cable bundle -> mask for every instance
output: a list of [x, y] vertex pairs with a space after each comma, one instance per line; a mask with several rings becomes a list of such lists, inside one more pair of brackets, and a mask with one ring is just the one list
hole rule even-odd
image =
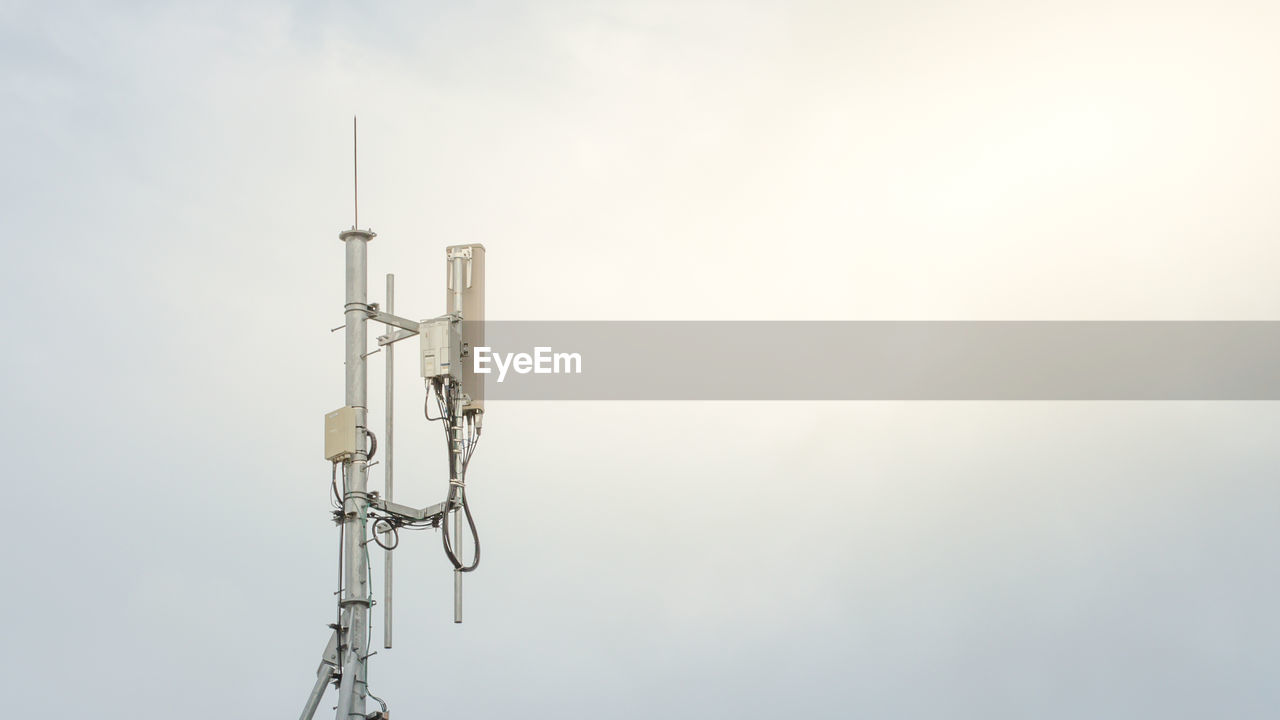
[[[466, 494], [465, 478], [468, 466], [480, 437], [481, 429], [476, 425], [474, 415], [464, 416], [461, 426], [462, 434], [460, 451], [455, 453], [453, 431], [457, 419], [456, 384], [436, 379], [432, 382], [440, 416], [434, 418], [424, 409], [427, 420], [444, 420], [447, 447], [449, 451], [450, 486], [446, 500], [446, 509], [441, 518], [442, 543], [447, 557], [454, 568], [462, 572], [471, 572], [477, 568], [480, 560], [480, 543], [476, 526]], [[449, 510], [456, 505], [460, 506], [466, 518], [474, 543], [474, 556], [470, 564], [464, 564], [458, 557], [459, 548], [454, 548], [449, 536]]]

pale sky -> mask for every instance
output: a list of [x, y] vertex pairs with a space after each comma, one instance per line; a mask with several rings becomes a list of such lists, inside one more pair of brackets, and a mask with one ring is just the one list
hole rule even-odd
[[[0, 136], [6, 162], [0, 204], [11, 236], [1, 270], [10, 321], [3, 358], [13, 505], [6, 528], [9, 712], [54, 717], [293, 717], [302, 706], [333, 617], [337, 534], [329, 520], [320, 417], [342, 403], [342, 247], [335, 235], [351, 224], [351, 115], [361, 116], [361, 221], [379, 233], [369, 248], [372, 300], [395, 271], [399, 313], [424, 317], [442, 313], [443, 246], [476, 241], [488, 246], [488, 315], [495, 319], [1280, 319], [1280, 8], [1266, 2], [873, 3], [37, 3], [0, 3]], [[505, 403], [492, 403], [469, 479], [486, 558], [467, 583], [467, 623], [451, 623], [451, 577], [435, 534], [408, 535], [397, 554], [397, 644], [371, 658], [370, 687], [399, 717], [546, 718], [1271, 718], [1280, 696], [1278, 410], [1271, 403]], [[397, 485], [406, 501], [438, 502], [446, 488], [439, 430], [414, 415], [421, 388], [407, 360], [398, 379]], [[654, 348], [655, 362], [690, 362], [671, 349]], [[373, 363], [371, 397], [381, 397], [381, 363]]]

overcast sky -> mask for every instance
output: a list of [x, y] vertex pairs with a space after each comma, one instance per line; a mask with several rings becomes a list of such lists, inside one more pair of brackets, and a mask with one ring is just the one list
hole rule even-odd
[[[351, 224], [351, 115], [361, 116], [361, 222], [379, 233], [370, 246], [371, 300], [394, 270], [401, 315], [442, 313], [444, 245], [480, 241], [488, 247], [488, 315], [495, 319], [1280, 319], [1280, 10], [1271, 2], [980, 2], [78, 3], [0, 2], [5, 307], [4, 422], [11, 493], [5, 529], [8, 706], [15, 717], [293, 717], [306, 697], [333, 616], [337, 534], [329, 520], [320, 417], [342, 404], [342, 248], [336, 233]], [[467, 581], [467, 623], [451, 624], [451, 577], [435, 534], [407, 535], [397, 553], [397, 646], [371, 658], [370, 687], [399, 717], [712, 718], [1271, 718], [1280, 699], [1278, 408], [1272, 403], [493, 403], [469, 478], [486, 561]], [[406, 502], [438, 502], [447, 485], [439, 430], [415, 418], [422, 391], [407, 360], [398, 379], [397, 488]], [[713, 371], [670, 348], [651, 348], [655, 361]]]

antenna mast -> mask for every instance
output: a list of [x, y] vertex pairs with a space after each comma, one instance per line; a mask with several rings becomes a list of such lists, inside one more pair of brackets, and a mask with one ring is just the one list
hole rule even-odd
[[[325, 416], [325, 458], [331, 462], [335, 509], [332, 517], [341, 530], [340, 571], [337, 617], [316, 673], [316, 681], [299, 718], [311, 720], [330, 682], [338, 686], [337, 720], [388, 719], [387, 704], [368, 691], [368, 669], [372, 597], [368, 546], [371, 541], [387, 551], [384, 580], [385, 648], [391, 648], [391, 551], [399, 547], [399, 527], [440, 528], [446, 556], [455, 569], [454, 622], [461, 622], [461, 573], [473, 571], [479, 564], [479, 541], [466, 493], [466, 469], [481, 432], [483, 407], [483, 376], [466, 371], [470, 348], [484, 345], [484, 247], [477, 244], [447, 247], [447, 314], [420, 322], [393, 315], [394, 276], [387, 275], [386, 313], [367, 299], [367, 245], [376, 235], [358, 224], [358, 150], [357, 120], [353, 116], [353, 227], [338, 234], [346, 249], [344, 324], [337, 329], [345, 329], [345, 405]], [[441, 417], [426, 417], [444, 422], [448, 441], [449, 475], [445, 502], [418, 509], [392, 502], [393, 342], [419, 336], [421, 369], [428, 395], [435, 394]], [[368, 478], [378, 447], [377, 436], [370, 430], [367, 400], [367, 357], [382, 350], [386, 346], [385, 495], [368, 489]], [[367, 324], [371, 319], [387, 326], [387, 333], [377, 338], [379, 349], [367, 351]], [[464, 519], [473, 543], [471, 563], [461, 560]], [[381, 711], [366, 716], [366, 699], [378, 701]], [[448, 537], [452, 517], [454, 538]]]

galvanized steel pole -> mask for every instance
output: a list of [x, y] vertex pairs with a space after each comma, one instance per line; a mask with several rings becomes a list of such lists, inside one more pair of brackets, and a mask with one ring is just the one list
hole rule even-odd
[[[383, 460], [385, 484], [384, 491], [385, 499], [389, 502], [393, 501], [394, 480], [393, 475], [394, 363], [394, 343], [385, 346], [385, 385], [386, 389], [385, 402], [384, 452]], [[390, 649], [392, 645], [392, 593], [393, 571], [393, 552], [389, 548], [384, 555], [384, 648]], [[386, 312], [394, 315], [394, 274], [386, 274]], [[384, 544], [392, 548], [393, 533], [390, 527], [384, 536]]]
[[[462, 481], [462, 460], [463, 454], [461, 432], [464, 423], [461, 398], [453, 398], [452, 421], [459, 424], [450, 428], [450, 452], [453, 458], [453, 475], [450, 479], [451, 483]], [[463, 293], [464, 283], [463, 260], [460, 256], [451, 259], [450, 275], [452, 288], [450, 312], [461, 314], [463, 310]], [[462, 612], [463, 592], [463, 572], [459, 569], [454, 569], [454, 623], [463, 622]], [[462, 553], [462, 522], [464, 513], [460, 505], [453, 510], [454, 521], [454, 551], [459, 558]], [[456, 377], [461, 378], [460, 368], [455, 368]]]
[[366, 527], [369, 503], [367, 490], [368, 438], [366, 335], [368, 318], [366, 261], [367, 244], [375, 235], [370, 231], [353, 228], [338, 235], [345, 244], [346, 258], [346, 296], [345, 307], [346, 331], [345, 404], [357, 410], [357, 452], [343, 461], [344, 467], [343, 529], [345, 534], [342, 551], [344, 564], [343, 585], [339, 600], [342, 609], [340, 635], [339, 662], [341, 677], [336, 718], [342, 720], [365, 717], [365, 710], [370, 609], [372, 603], [366, 541]]

